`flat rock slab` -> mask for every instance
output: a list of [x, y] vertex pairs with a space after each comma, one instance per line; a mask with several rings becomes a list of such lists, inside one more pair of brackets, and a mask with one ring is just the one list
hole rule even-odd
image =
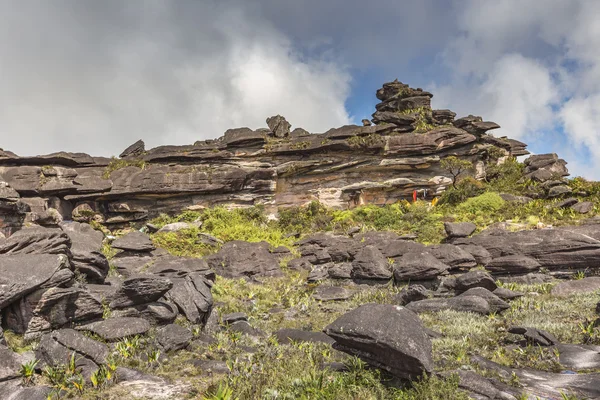
[[600, 290], [600, 277], [588, 277], [578, 280], [568, 281], [559, 283], [559, 284], [552, 288], [551, 293], [553, 295], [563, 297], [567, 297], [572, 295], [596, 292]]
[[523, 336], [529, 344], [543, 346], [550, 346], [559, 344], [558, 340], [551, 334], [545, 331], [533, 327], [513, 326], [508, 329], [508, 333], [518, 334]]
[[115, 240], [111, 245], [114, 248], [122, 250], [138, 252], [146, 252], [151, 251], [155, 249], [155, 247], [148, 235], [138, 231], [134, 231], [123, 236]]
[[149, 331], [151, 327], [150, 323], [146, 319], [131, 317], [119, 317], [115, 318], [110, 318], [103, 321], [91, 323], [80, 327], [80, 329], [90, 331], [98, 335], [105, 340], [110, 341], [118, 340], [129, 336], [142, 335]]
[[170, 324], [157, 330], [156, 337], [158, 342], [165, 351], [173, 351], [182, 349], [188, 346], [188, 344], [193, 340], [193, 335], [190, 330], [182, 326], [175, 324]]
[[559, 350], [559, 362], [565, 367], [572, 370], [585, 370], [600, 369], [600, 346], [567, 344], [561, 344], [555, 347]]
[[472, 312], [485, 315], [491, 312], [489, 303], [484, 298], [477, 296], [463, 296], [446, 299], [427, 299], [409, 303], [406, 307], [410, 310], [417, 313], [428, 312], [436, 312], [446, 310], [450, 310], [466, 312]]
[[313, 298], [320, 301], [339, 301], [346, 300], [352, 297], [353, 293], [347, 289], [337, 286], [320, 286], [315, 289], [313, 294]]
[[600, 399], [600, 373], [582, 374], [568, 374], [554, 373], [532, 370], [514, 370], [521, 384], [527, 392], [542, 398], [561, 399], [565, 393], [575, 393], [579, 398]]

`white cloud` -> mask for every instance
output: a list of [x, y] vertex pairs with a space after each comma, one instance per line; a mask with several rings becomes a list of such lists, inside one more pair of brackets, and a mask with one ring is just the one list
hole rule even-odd
[[[600, 2], [591, 0], [557, 0], [535, 1], [509, 0], [486, 2], [475, 0], [455, 0], [456, 7], [461, 10], [457, 23], [462, 32], [448, 43], [443, 53], [443, 60], [450, 69], [452, 75], [449, 83], [438, 89], [434, 104], [455, 109], [462, 113], [477, 113], [500, 124], [503, 128], [499, 133], [524, 140], [534, 147], [547, 148], [549, 139], [562, 131], [566, 136], [577, 172], [584, 171], [586, 177], [600, 178], [600, 121], [598, 117], [600, 94], [600, 21]], [[583, 157], [590, 153], [595, 157], [587, 162], [595, 168], [580, 168]]]
[[349, 93], [350, 77], [346, 69], [334, 60], [316, 57], [308, 58], [299, 55], [288, 38], [268, 21], [242, 4], [194, 2], [186, 3], [154, 1], [124, 2], [111, 0], [96, 3], [65, 0], [54, 2], [24, 0], [20, 2], [0, 2], [0, 147], [25, 155], [63, 150], [87, 152], [98, 155], [118, 154], [123, 148], [142, 137], [149, 148], [162, 144], [188, 144], [198, 140], [220, 136], [228, 128], [243, 126], [266, 127], [265, 118], [281, 113], [294, 125], [313, 131], [323, 131], [350, 121], [343, 104]]

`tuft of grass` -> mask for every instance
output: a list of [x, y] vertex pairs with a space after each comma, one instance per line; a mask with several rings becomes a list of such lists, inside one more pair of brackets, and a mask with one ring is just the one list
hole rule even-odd
[[106, 166], [102, 176], [105, 179], [109, 179], [112, 173], [117, 170], [132, 166], [136, 167], [142, 170], [146, 168], [146, 161], [139, 159], [121, 159], [114, 157], [112, 157], [108, 165]]

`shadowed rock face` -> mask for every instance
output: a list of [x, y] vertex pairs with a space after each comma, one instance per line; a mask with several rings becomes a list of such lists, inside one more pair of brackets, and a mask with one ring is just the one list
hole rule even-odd
[[[396, 81], [385, 84], [376, 94], [380, 100], [371, 126], [348, 125], [318, 134], [311, 134], [300, 128], [291, 130], [285, 118], [278, 116], [267, 119], [269, 127], [254, 131], [248, 128], [230, 129], [220, 138], [183, 146], [165, 146], [144, 150], [143, 141], [137, 142], [121, 153], [122, 160], [113, 160], [76, 153], [62, 152], [44, 156], [20, 157], [7, 151], [0, 152], [0, 183], [13, 208], [18, 200], [34, 199], [40, 213], [51, 206], [51, 197], [63, 202], [63, 218], [71, 219], [71, 210], [75, 208], [78, 222], [94, 219], [109, 226], [147, 219], [163, 212], [179, 212], [186, 207], [224, 205], [243, 206], [261, 203], [273, 210], [280, 206], [302, 205], [313, 200], [338, 208], [349, 208], [362, 204], [386, 204], [411, 197], [414, 190], [424, 190], [429, 198], [442, 192], [450, 181], [439, 160], [451, 155], [459, 156], [481, 167], [486, 160], [490, 146], [500, 147], [508, 156], [528, 154], [523, 143], [506, 139], [498, 139], [484, 133], [499, 126], [480, 117], [469, 116], [455, 120], [455, 114], [448, 110], [432, 110], [430, 104], [431, 94]], [[9, 233], [9, 225], [18, 224], [19, 218], [16, 210], [11, 211], [11, 219], [0, 208], [0, 229]], [[547, 162], [539, 160], [531, 163], [531, 168], [545, 169]]]

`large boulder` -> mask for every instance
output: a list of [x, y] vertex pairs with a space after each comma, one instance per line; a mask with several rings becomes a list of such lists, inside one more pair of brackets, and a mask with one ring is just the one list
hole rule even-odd
[[54, 287], [47, 290], [42, 294], [33, 311], [31, 320], [29, 321], [25, 337], [31, 339], [39, 337], [43, 332], [69, 325], [99, 319], [102, 317], [104, 309], [100, 301], [94, 297], [87, 291], [77, 287], [63, 288]]
[[494, 291], [497, 287], [496, 283], [492, 276], [488, 273], [483, 271], [470, 271], [460, 276], [455, 279], [455, 289], [460, 292], [463, 292], [473, 288], [479, 287], [484, 288], [490, 291]]
[[12, 379], [19, 378], [19, 371], [21, 364], [19, 356], [11, 350], [4, 346], [0, 346], [0, 382], [6, 381]]
[[60, 229], [51, 229], [40, 227], [28, 227], [15, 233], [5, 240], [0, 243], [0, 255], [29, 254], [66, 254], [70, 255], [71, 242], [67, 234]]
[[454, 238], [467, 237], [471, 235], [475, 231], [477, 227], [474, 223], [468, 222], [453, 223], [449, 222], [445, 222], [444, 227], [447, 234], [448, 238]]
[[113, 309], [124, 308], [154, 302], [158, 300], [173, 287], [173, 283], [167, 279], [151, 276], [139, 276], [133, 278], [127, 279], [121, 283], [112, 298], [109, 305]]
[[490, 312], [495, 312], [499, 313], [510, 308], [510, 305], [502, 299], [487, 289], [482, 287], [476, 287], [469, 289], [458, 296], [458, 297], [462, 297], [475, 296], [480, 297], [484, 299], [488, 302], [490, 308]]
[[74, 268], [84, 275], [85, 275], [88, 282], [103, 282], [108, 273], [109, 267], [108, 261], [102, 252], [102, 244], [104, 237], [103, 233], [94, 229], [88, 224], [76, 222], [63, 222], [60, 226], [63, 231], [68, 235], [71, 242], [72, 263]]
[[383, 369], [399, 377], [406, 379], [415, 379], [420, 376], [433, 371], [432, 344], [426, 330], [417, 316], [412, 312], [401, 306], [374, 304], [366, 304], [343, 315], [325, 328], [324, 332], [335, 340], [334, 348], [359, 357], [369, 364]]
[[562, 282], [557, 285], [553, 287], [551, 291], [552, 295], [562, 297], [567, 297], [573, 295], [596, 292], [600, 290], [600, 277], [587, 277], [582, 279]]
[[52, 287], [64, 282], [72, 279], [73, 275], [69, 269], [69, 260], [65, 255], [45, 254], [20, 254], [16, 255], [0, 255], [0, 309], [3, 309], [12, 303], [20, 299], [38, 289]]
[[365, 247], [357, 253], [352, 263], [352, 272], [351, 274], [354, 279], [368, 279], [389, 280], [392, 276], [391, 266], [388, 261], [379, 250], [374, 246], [369, 246]]
[[182, 349], [188, 346], [188, 344], [193, 340], [193, 335], [191, 331], [185, 327], [175, 324], [170, 324], [157, 330], [156, 337], [157, 341], [164, 351], [174, 351]]
[[273, 132], [274, 136], [279, 138], [283, 138], [289, 136], [290, 132], [291, 125], [282, 115], [277, 115], [267, 118], [266, 122], [271, 132]]
[[211, 292], [212, 282], [200, 273], [193, 273], [183, 278], [173, 279], [173, 288], [167, 293], [166, 297], [177, 306], [180, 312], [193, 324], [205, 324], [211, 312], [213, 304], [213, 300]]
[[399, 282], [413, 280], [427, 280], [432, 279], [441, 274], [447, 271], [449, 267], [431, 254], [427, 252], [409, 252], [401, 257], [399, 260], [394, 263], [394, 278], [396, 282]]

